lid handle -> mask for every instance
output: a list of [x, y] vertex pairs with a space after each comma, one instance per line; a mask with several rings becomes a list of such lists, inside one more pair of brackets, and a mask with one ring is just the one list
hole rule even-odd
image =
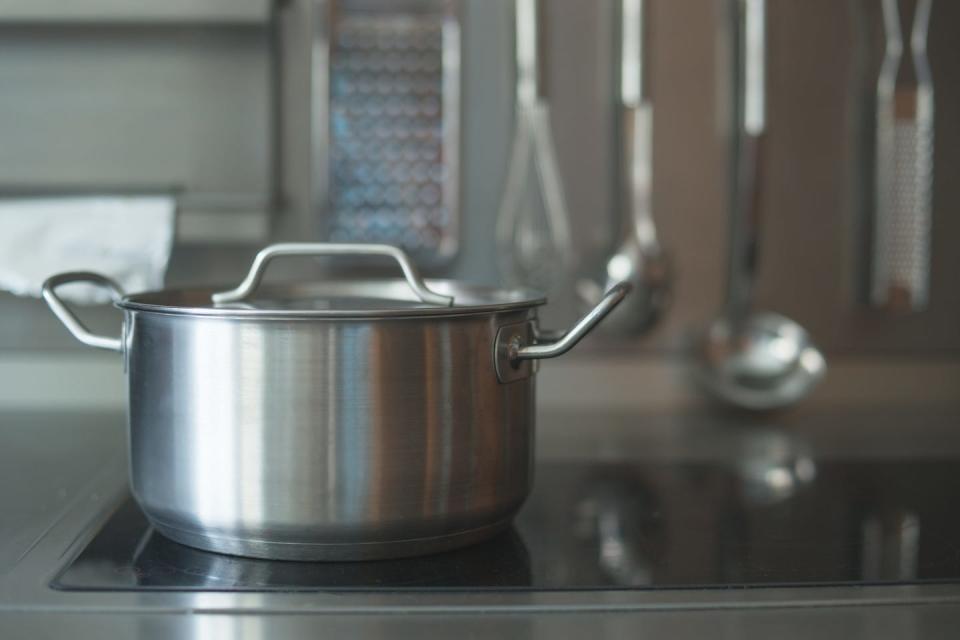
[[384, 244], [295, 243], [283, 243], [269, 246], [261, 250], [256, 256], [246, 277], [236, 288], [228, 291], [214, 293], [211, 297], [215, 305], [241, 301], [251, 296], [260, 283], [267, 265], [273, 259], [280, 256], [339, 256], [343, 255], [356, 256], [364, 255], [392, 257], [400, 266], [409, 285], [421, 302], [445, 306], [452, 306], [454, 301], [453, 297], [440, 294], [430, 290], [425, 284], [414, 265], [403, 251], [396, 247]]

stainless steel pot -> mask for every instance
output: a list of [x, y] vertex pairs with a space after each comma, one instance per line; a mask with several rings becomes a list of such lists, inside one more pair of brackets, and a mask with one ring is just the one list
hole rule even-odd
[[[546, 301], [534, 292], [484, 288], [448, 281], [423, 282], [404, 253], [388, 245], [280, 244], [261, 250], [242, 285], [227, 293], [203, 289], [168, 290], [125, 296], [114, 282], [97, 274], [77, 272], [52, 276], [42, 288], [45, 301], [76, 338], [85, 344], [122, 353], [128, 378], [131, 491], [156, 529], [171, 539], [199, 548], [238, 555], [282, 559], [369, 559], [430, 553], [479, 541], [505, 529], [532, 487], [536, 360], [562, 355], [592, 329], [628, 293], [625, 285], [613, 288], [591, 312], [554, 342], [538, 340], [537, 308]], [[279, 255], [386, 255], [398, 261], [407, 280], [346, 280], [259, 288], [267, 263]], [[92, 335], [56, 295], [57, 287], [78, 280], [106, 287], [124, 316], [121, 338]]]

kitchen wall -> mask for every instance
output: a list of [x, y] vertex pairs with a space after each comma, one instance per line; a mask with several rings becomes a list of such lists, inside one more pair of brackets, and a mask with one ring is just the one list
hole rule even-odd
[[[313, 112], [304, 72], [307, 39], [302, 1], [174, 2], [144, 9], [105, 0], [25, 2], [9, 0], [0, 6], [0, 193], [167, 190], [180, 196], [179, 235], [167, 282], [229, 282], [240, 278], [254, 250], [271, 239], [317, 238], [322, 212], [312, 208], [308, 123]], [[804, 324], [832, 359], [865, 373], [863, 362], [935, 362], [924, 373], [941, 395], [960, 388], [960, 289], [953, 281], [960, 268], [960, 221], [951, 213], [960, 201], [960, 185], [950, 178], [960, 167], [960, 47], [960, 3], [934, 2], [929, 46], [936, 93], [934, 265], [929, 311], [897, 317], [868, 309], [861, 303], [870, 180], [873, 95], [882, 46], [879, 3], [871, 0], [771, 0], [769, 8], [769, 147], [762, 180], [763, 223], [757, 305], [784, 313]], [[589, 371], [575, 401], [670, 406], [693, 400], [681, 360], [695, 331], [708, 323], [722, 303], [727, 244], [729, 55], [726, 2], [651, 0], [653, 49], [652, 94], [655, 102], [654, 211], [676, 271], [672, 312], [651, 335], [627, 339], [599, 337], [565, 361], [544, 365], [544, 403], [572, 402], [564, 390]], [[585, 273], [601, 264], [617, 230], [615, 108], [616, 3], [548, 0], [548, 81], [556, 142], [578, 257]], [[494, 281], [493, 224], [501, 195], [511, 136], [513, 100], [512, 3], [507, 0], [463, 1], [463, 233], [460, 256], [445, 273], [460, 278]], [[122, 374], [116, 358], [78, 346], [39, 301], [0, 296], [0, 406], [123, 406]], [[115, 333], [118, 317], [112, 309], [90, 309], [86, 316], [97, 330]], [[572, 295], [546, 314], [551, 324], [565, 323], [577, 313]], [[854, 383], [832, 376], [830, 384]]]

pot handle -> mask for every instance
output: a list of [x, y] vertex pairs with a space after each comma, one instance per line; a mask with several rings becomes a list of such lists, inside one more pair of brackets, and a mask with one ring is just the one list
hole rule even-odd
[[75, 338], [84, 344], [94, 347], [118, 352], [122, 352], [122, 342], [120, 338], [96, 335], [89, 331], [56, 293], [56, 288], [62, 285], [75, 282], [86, 282], [97, 285], [107, 289], [113, 302], [118, 304], [125, 294], [117, 283], [107, 277], [91, 272], [68, 272], [52, 276], [45, 281], [42, 286], [42, 297], [53, 312]]
[[[524, 346], [517, 345], [516, 351], [510, 354], [511, 360], [516, 362], [557, 357], [564, 354], [572, 348], [621, 302], [630, 291], [632, 287], [629, 283], [621, 282], [610, 288], [597, 305], [586, 314], [572, 327], [553, 341], [545, 343], [537, 343]], [[549, 335], [553, 338], [554, 332], [541, 332], [541, 335]]]
[[452, 306], [454, 301], [453, 297], [440, 294], [429, 289], [423, 281], [418, 271], [405, 253], [400, 249], [391, 245], [381, 244], [296, 243], [283, 243], [269, 246], [261, 250], [256, 256], [246, 277], [236, 288], [228, 291], [214, 293], [211, 297], [213, 302], [217, 304], [236, 302], [246, 299], [254, 292], [261, 280], [267, 265], [274, 257], [285, 256], [303, 256], [374, 255], [391, 257], [399, 264], [409, 285], [421, 302], [445, 306]]
[[[495, 369], [500, 383], [507, 383], [528, 378], [535, 370], [532, 364], [523, 362], [560, 356], [571, 349], [623, 300], [633, 287], [629, 283], [621, 282], [610, 288], [604, 295], [598, 304], [594, 307], [566, 332], [548, 331], [540, 330], [529, 322], [524, 322], [503, 326], [498, 330], [494, 352]], [[549, 342], [539, 342], [545, 339]]]

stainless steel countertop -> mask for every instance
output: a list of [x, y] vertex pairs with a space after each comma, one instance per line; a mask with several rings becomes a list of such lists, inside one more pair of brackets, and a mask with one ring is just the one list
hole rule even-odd
[[[637, 632], [668, 637], [777, 637], [912, 638], [948, 633], [960, 624], [960, 585], [641, 591], [465, 593], [357, 593], [65, 592], [49, 589], [48, 582], [89, 539], [127, 490], [123, 417], [115, 414], [0, 414], [0, 626], [0, 638], [39, 637], [211, 637], [277, 638], [326, 632], [371, 637], [386, 635], [393, 637], [464, 634], [496, 637], [636, 636]], [[733, 459], [759, 442], [791, 442], [808, 448], [818, 457], [937, 457], [960, 454], [957, 407], [877, 408], [863, 411], [795, 412], [778, 417], [750, 418], [733, 414], [612, 414], [541, 413], [538, 454], [544, 458], [589, 457], [609, 459]]]

